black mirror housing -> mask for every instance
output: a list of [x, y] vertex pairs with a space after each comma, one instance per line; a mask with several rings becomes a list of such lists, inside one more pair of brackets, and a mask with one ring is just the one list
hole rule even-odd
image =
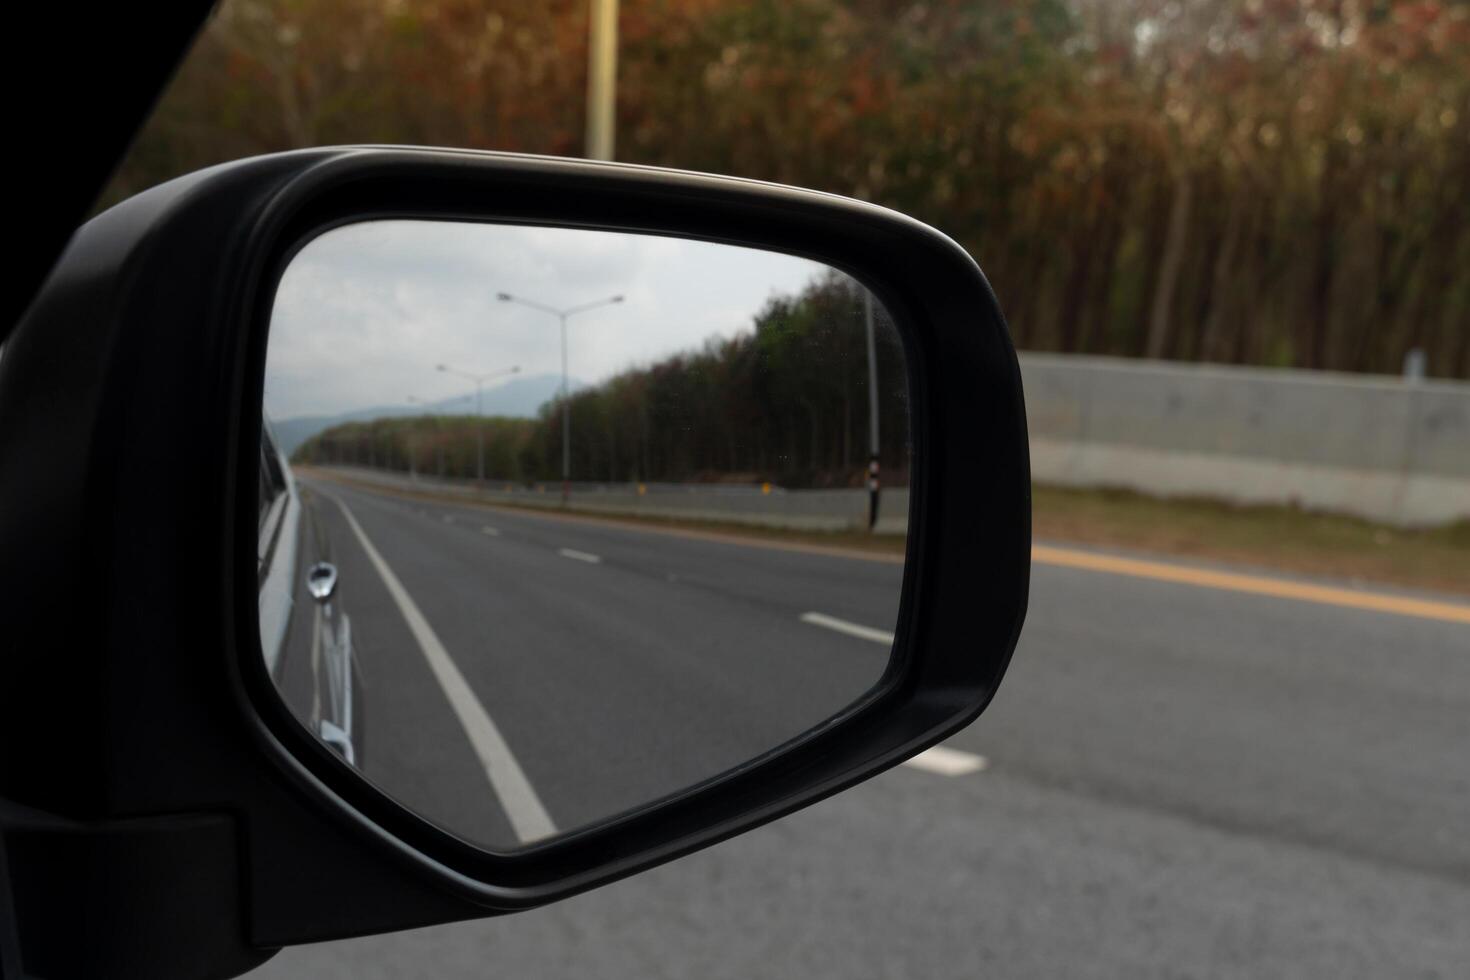
[[[47, 834], [80, 835], [102, 854], [142, 829], [177, 830], [190, 845], [158, 850], [211, 872], [218, 889], [169, 890], [186, 868], [122, 863], [138, 901], [209, 903], [240, 926], [229, 943], [205, 929], [178, 941], [229, 969], [245, 969], [279, 946], [527, 909], [631, 874], [777, 818], [899, 763], [971, 722], [997, 691], [1025, 618], [1030, 552], [1029, 473], [1020, 373], [999, 305], [978, 266], [956, 243], [917, 221], [863, 202], [759, 182], [629, 166], [488, 153], [373, 147], [302, 151], [241, 161], [185, 177], [128, 200], [82, 227], [0, 359], [0, 573], [20, 626], [0, 692], [0, 816], [12, 875], [86, 875], [31, 856]], [[914, 430], [909, 549], [892, 663], [873, 696], [837, 724], [647, 809], [514, 854], [490, 854], [444, 832], [377, 791], [301, 728], [274, 695], [262, 665], [253, 559], [266, 338], [276, 283], [295, 252], [322, 231], [354, 221], [403, 217], [567, 226], [693, 238], [798, 254], [840, 268], [867, 286], [893, 314], [906, 349]], [[15, 925], [29, 964], [57, 943], [75, 942], [77, 923], [41, 922], [18, 914]]]

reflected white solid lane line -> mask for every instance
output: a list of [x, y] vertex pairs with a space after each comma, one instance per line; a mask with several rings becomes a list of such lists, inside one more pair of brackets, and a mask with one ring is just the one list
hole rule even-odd
[[310, 662], [313, 681], [313, 694], [310, 718], [314, 727], [319, 723], [321, 716], [320, 691], [320, 637], [322, 622], [321, 604], [313, 603], [314, 611], [310, 657]]
[[501, 532], [497, 529], [489, 526], [482, 526], [480, 530], [484, 534], [490, 536], [499, 536]]
[[865, 626], [816, 612], [806, 612], [799, 617], [802, 622], [836, 631], [854, 637], [891, 646], [895, 637], [893, 633]]
[[343, 501], [333, 497], [401, 612], [432, 671], [448, 699], [484, 769], [491, 786], [520, 841], [528, 843], [555, 835], [556, 827], [496, 725], [409, 594], [374, 546]]
[[561, 548], [558, 553], [562, 556], [567, 558], [592, 564], [596, 564], [600, 563], [602, 559], [597, 555], [572, 549], [565, 548]]
[[986, 757], [941, 746], [935, 746], [904, 762], [903, 765], [935, 774], [952, 777], [960, 776], [982, 771], [988, 768], [989, 762]]

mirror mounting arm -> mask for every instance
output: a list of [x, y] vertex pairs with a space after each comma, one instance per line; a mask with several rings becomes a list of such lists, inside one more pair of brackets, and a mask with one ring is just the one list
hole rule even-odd
[[70, 820], [0, 801], [0, 886], [26, 899], [22, 909], [0, 894], [0, 951], [16, 951], [24, 962], [0, 962], [4, 976], [197, 978], [200, 963], [209, 963], [212, 975], [231, 976], [253, 969], [277, 951], [247, 942], [238, 925], [245, 916], [236, 819], [224, 812], [142, 817], [96, 822]]

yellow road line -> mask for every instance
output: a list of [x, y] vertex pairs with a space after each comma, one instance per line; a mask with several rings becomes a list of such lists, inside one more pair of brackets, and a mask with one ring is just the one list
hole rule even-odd
[[1038, 563], [1238, 592], [1457, 623], [1470, 624], [1470, 605], [1466, 605], [1325, 586], [1275, 578], [1205, 569], [1043, 545], [1033, 545], [1033, 561]]
[[[1038, 544], [1031, 551], [1034, 564], [1058, 566], [1237, 592], [1470, 625], [1470, 605], [1420, 599], [1313, 584], [1263, 576], [1219, 571]], [[506, 507], [478, 500], [450, 501], [434, 495], [403, 492], [333, 474], [314, 474], [369, 490], [400, 496], [425, 497], [443, 503], [465, 504], [525, 515], [529, 518], [576, 522], [638, 530], [655, 534], [777, 550], [897, 564], [905, 563], [904, 555], [804, 543], [776, 541], [738, 534], [653, 525], [606, 516], [534, 510], [526, 507]]]

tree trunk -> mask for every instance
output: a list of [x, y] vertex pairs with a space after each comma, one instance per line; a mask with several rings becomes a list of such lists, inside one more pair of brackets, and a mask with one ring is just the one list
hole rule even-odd
[[1188, 175], [1181, 174], [1175, 178], [1174, 190], [1160, 270], [1153, 297], [1146, 355], [1150, 359], [1164, 358], [1169, 346], [1173, 299], [1183, 261], [1190, 215], [1192, 188]]
[[1336, 223], [1332, 205], [1325, 203], [1317, 222], [1317, 247], [1312, 274], [1309, 298], [1309, 307], [1299, 360], [1301, 366], [1313, 369], [1325, 368], [1327, 340], [1330, 330], [1330, 302], [1336, 255]]
[[[1226, 359], [1226, 347], [1223, 337], [1226, 316], [1232, 306], [1231, 278], [1243, 226], [1244, 194], [1236, 194], [1231, 197], [1222, 246], [1216, 255], [1211, 277], [1209, 309], [1204, 319], [1203, 336], [1196, 359], [1207, 361]], [[1236, 324], [1236, 334], [1243, 332], [1243, 325]]]
[[813, 471], [821, 466], [820, 455], [820, 415], [816, 405], [808, 402], [807, 409], [811, 425], [810, 432], [810, 466]]
[[850, 388], [844, 384], [843, 401], [842, 452], [841, 464], [843, 471], [849, 470], [851, 464], [851, 405]]
[[1338, 256], [1338, 239], [1340, 232], [1337, 219], [1338, 187], [1338, 173], [1341, 167], [1343, 153], [1336, 139], [1329, 142], [1324, 169], [1319, 185], [1320, 208], [1316, 222], [1316, 245], [1308, 301], [1309, 305], [1296, 359], [1303, 366], [1313, 369], [1326, 368], [1328, 342], [1331, 324], [1331, 294]]
[[1112, 189], [1108, 198], [1116, 204], [1101, 210], [1097, 227], [1100, 243], [1094, 268], [1101, 273], [1090, 276], [1092, 284], [1084, 310], [1078, 343], [1078, 353], [1108, 352], [1112, 307], [1111, 302], [1113, 285], [1117, 280], [1117, 257], [1124, 234], [1124, 216], [1126, 205], [1126, 189], [1121, 181], [1111, 181]]
[[1077, 353], [1079, 348], [1080, 325], [1083, 313], [1082, 307], [1092, 269], [1094, 229], [1089, 222], [1080, 237], [1073, 240], [1072, 255], [1072, 266], [1069, 272], [1058, 316], [1059, 349], [1064, 353]]

